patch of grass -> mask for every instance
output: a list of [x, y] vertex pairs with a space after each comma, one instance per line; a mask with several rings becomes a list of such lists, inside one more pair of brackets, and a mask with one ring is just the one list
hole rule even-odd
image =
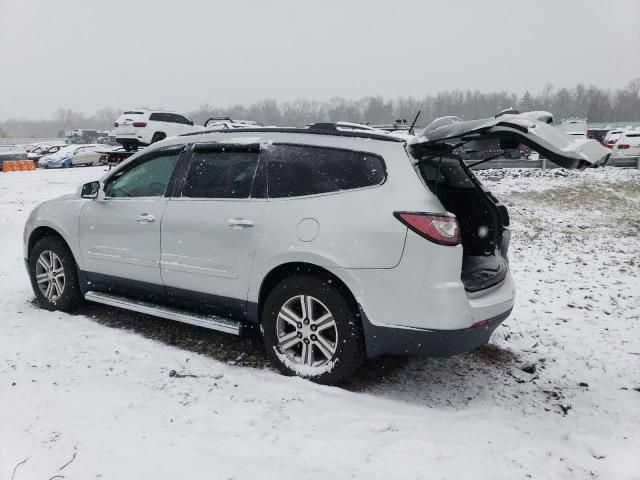
[[512, 364], [518, 361], [518, 357], [517, 354], [510, 350], [491, 343], [486, 343], [471, 353], [483, 362], [496, 365], [507, 365]]
[[[609, 219], [606, 224], [614, 226], [618, 232], [633, 236], [638, 236], [640, 229], [640, 182], [630, 181], [619, 182], [605, 181], [595, 181], [591, 179], [577, 184], [552, 188], [540, 191], [532, 191], [528, 192], [516, 191], [503, 195], [510, 205], [527, 205], [536, 210], [545, 207], [575, 215], [575, 221], [579, 222], [582, 216], [585, 220], [596, 216], [602, 216], [606, 215]], [[565, 229], [568, 234], [572, 229]], [[534, 227], [537, 225], [528, 225]]]
[[587, 203], [590, 207], [603, 208], [610, 208], [622, 206], [627, 207], [635, 206], [640, 200], [640, 183], [636, 182], [585, 182], [569, 186], [557, 187], [540, 191], [522, 192], [511, 192], [506, 196], [515, 202], [522, 200], [532, 203], [540, 203], [552, 205], [561, 209], [568, 209], [583, 208]]

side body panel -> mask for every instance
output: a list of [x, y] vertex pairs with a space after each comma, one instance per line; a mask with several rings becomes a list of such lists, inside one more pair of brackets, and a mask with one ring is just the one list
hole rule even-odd
[[[266, 201], [262, 199], [213, 199], [171, 198], [168, 203], [162, 222], [162, 237], [161, 273], [163, 282], [166, 287], [246, 301], [251, 268], [259, 239], [263, 236], [264, 228], [263, 217]], [[252, 227], [235, 226], [233, 220], [251, 222]]]
[[161, 284], [160, 269], [160, 226], [167, 199], [163, 197], [146, 198], [142, 197], [133, 199], [121, 198], [89, 201], [81, 212], [79, 230], [82, 261], [85, 271], [154, 284]]
[[[396, 210], [408, 210], [444, 213], [444, 209], [435, 196], [426, 192], [401, 143], [376, 142], [371, 144], [349, 141], [338, 138], [326, 139], [320, 144], [339, 148], [343, 147], [366, 152], [371, 151], [383, 157], [387, 171], [387, 179], [382, 185], [333, 193], [294, 198], [269, 199], [264, 217], [264, 231], [258, 247], [248, 298], [250, 302], [258, 302], [261, 282], [271, 270], [285, 263], [303, 262], [329, 269], [389, 271], [396, 267], [403, 256], [407, 228], [393, 216]], [[313, 145], [313, 138], [306, 141]]]
[[29, 239], [34, 230], [40, 227], [48, 227], [60, 234], [69, 246], [80, 269], [83, 269], [82, 256], [80, 255], [79, 236], [79, 219], [80, 213], [84, 205], [90, 201], [79, 198], [75, 193], [52, 201], [43, 203], [37, 206], [32, 212], [28, 218], [24, 230], [24, 235], [23, 250], [24, 258], [28, 259], [28, 245]]
[[387, 270], [377, 269], [328, 269], [347, 285], [373, 325], [400, 328], [451, 330], [470, 328], [473, 324], [499, 315], [511, 309], [514, 303], [515, 287], [511, 274], [507, 273], [505, 280], [495, 287], [473, 294], [467, 293], [460, 278], [462, 255], [462, 246], [441, 246], [428, 241], [409, 230], [402, 260], [396, 268]]

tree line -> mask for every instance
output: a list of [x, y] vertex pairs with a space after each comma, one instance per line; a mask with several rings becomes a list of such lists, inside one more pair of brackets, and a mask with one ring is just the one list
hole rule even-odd
[[[253, 120], [265, 125], [292, 126], [303, 126], [309, 123], [323, 121], [345, 121], [374, 124], [388, 124], [398, 119], [405, 119], [410, 123], [418, 111], [422, 111], [418, 124], [424, 125], [441, 116], [455, 115], [467, 120], [491, 116], [506, 108], [515, 108], [521, 111], [543, 110], [552, 112], [557, 121], [567, 118], [584, 118], [593, 123], [620, 122], [640, 122], [640, 78], [631, 81], [623, 89], [605, 89], [580, 83], [570, 88], [557, 88], [547, 83], [539, 93], [526, 92], [521, 96], [507, 91], [487, 93], [476, 90], [453, 90], [418, 98], [410, 96], [387, 99], [380, 96], [370, 96], [354, 100], [341, 97], [334, 97], [327, 101], [317, 101], [303, 98], [288, 102], [280, 102], [270, 99], [265, 99], [249, 105], [235, 105], [223, 107], [206, 104], [191, 112], [184, 112], [198, 124], [203, 124], [210, 116], [226, 116], [236, 119]], [[122, 110], [106, 107], [90, 116], [60, 107], [49, 120], [29, 120], [11, 119], [0, 123], [0, 131], [7, 135], [17, 137], [56, 137], [60, 131], [76, 128], [91, 128], [109, 130]]]

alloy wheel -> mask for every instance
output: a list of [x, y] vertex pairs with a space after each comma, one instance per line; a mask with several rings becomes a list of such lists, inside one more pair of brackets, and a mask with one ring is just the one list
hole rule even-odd
[[45, 250], [40, 254], [36, 263], [35, 271], [37, 284], [44, 297], [50, 302], [55, 302], [60, 298], [64, 290], [65, 284], [65, 274], [63, 265], [59, 256], [51, 250]]
[[328, 307], [316, 298], [308, 295], [298, 295], [286, 301], [278, 313], [276, 325], [276, 331], [278, 342], [278, 349], [287, 356], [289, 360], [296, 364], [308, 367], [323, 367], [334, 358], [338, 344], [338, 332], [336, 322]]

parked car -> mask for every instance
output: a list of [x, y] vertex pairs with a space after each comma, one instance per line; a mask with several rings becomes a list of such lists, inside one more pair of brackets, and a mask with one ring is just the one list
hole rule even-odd
[[619, 129], [613, 129], [608, 132], [604, 138], [602, 142], [604, 146], [611, 149], [620, 136], [625, 130], [626, 129], [617, 128]]
[[607, 134], [610, 130], [609, 128], [589, 128], [587, 131], [587, 138], [596, 140], [602, 143], [604, 140]]
[[26, 150], [22, 147], [17, 145], [5, 144], [7, 145], [0, 145], [0, 171], [2, 171], [2, 166], [4, 161], [8, 161], [23, 160], [27, 158], [27, 154]]
[[214, 130], [231, 129], [242, 128], [263, 126], [254, 121], [242, 120], [235, 120], [228, 117], [210, 117], [204, 122], [204, 126], [206, 130]]
[[127, 150], [122, 147], [113, 147], [97, 150], [100, 155], [99, 160], [99, 164], [104, 165], [115, 165], [127, 159], [135, 153]]
[[387, 354], [451, 355], [482, 346], [513, 308], [515, 288], [508, 266], [509, 218], [506, 207], [487, 191], [464, 162], [450, 153], [457, 144], [478, 141], [495, 150], [498, 143], [526, 144], [543, 151], [546, 157], [568, 169], [604, 163], [611, 152], [595, 141], [571, 139], [548, 124], [518, 116], [446, 123], [424, 129], [408, 142], [386, 134], [323, 128], [252, 128], [176, 136], [135, 154], [102, 177], [79, 188], [77, 194], [45, 202], [32, 211], [24, 228], [24, 257], [37, 300], [46, 309], [72, 311], [84, 299], [236, 334], [258, 327], [271, 362], [286, 375], [298, 375], [324, 383], [339, 383], [353, 374], [365, 358]]
[[67, 168], [75, 166], [86, 166], [99, 164], [100, 154], [97, 150], [103, 148], [110, 148], [110, 146], [95, 144], [89, 145], [70, 145], [63, 148], [52, 154], [44, 156], [38, 160], [38, 166], [44, 168]]
[[61, 149], [68, 146], [65, 144], [56, 144], [54, 145], [48, 144], [44, 145], [41, 145], [34, 148], [27, 154], [27, 158], [33, 161], [37, 165], [39, 160], [44, 156], [53, 154], [57, 152]]
[[201, 131], [205, 130], [205, 127], [195, 125], [193, 121], [182, 115], [172, 112], [159, 111], [140, 110], [127, 111], [114, 122], [116, 141], [128, 150], [135, 150], [139, 145], [146, 146], [164, 139], [170, 137], [186, 133]]
[[66, 135], [68, 143], [73, 144], [87, 144], [96, 143], [98, 138], [103, 135], [98, 130], [92, 129], [75, 129], [70, 132]]
[[640, 157], [640, 130], [625, 130], [620, 136], [612, 147], [612, 157], [619, 158]]
[[574, 136], [583, 138], [587, 138], [587, 123], [586, 119], [571, 118], [569, 119], [564, 119], [559, 126], [560, 130], [567, 134]]

